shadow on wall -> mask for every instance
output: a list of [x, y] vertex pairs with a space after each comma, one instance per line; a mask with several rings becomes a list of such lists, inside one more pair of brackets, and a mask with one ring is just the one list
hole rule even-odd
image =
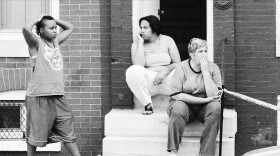
[[257, 145], [259, 145], [272, 146], [273, 144], [272, 138], [274, 133], [273, 129], [269, 127], [264, 128], [262, 129], [261, 127], [258, 131], [258, 134], [253, 135], [251, 138], [252, 143], [256, 146]]

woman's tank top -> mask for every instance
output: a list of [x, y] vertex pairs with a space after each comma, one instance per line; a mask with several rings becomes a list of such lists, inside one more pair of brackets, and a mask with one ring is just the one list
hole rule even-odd
[[161, 35], [159, 37], [159, 45], [158, 47], [150, 48], [152, 49], [144, 48], [144, 51], [146, 63], [145, 66], [148, 67], [157, 66], [161, 66], [170, 65], [171, 61], [171, 58], [169, 54], [168, 48], [168, 44], [164, 42], [166, 42], [167, 41], [163, 38], [167, 36]]
[[64, 95], [63, 69], [63, 59], [59, 49], [59, 45], [57, 39], [55, 39], [53, 43], [54, 43], [55, 48], [53, 48], [49, 47], [40, 37], [38, 38], [39, 44], [38, 48], [37, 57], [35, 58], [31, 58], [31, 66], [32, 64], [34, 70], [33, 71], [30, 79], [28, 83], [27, 93], [27, 96], [39, 96], [60, 95]]

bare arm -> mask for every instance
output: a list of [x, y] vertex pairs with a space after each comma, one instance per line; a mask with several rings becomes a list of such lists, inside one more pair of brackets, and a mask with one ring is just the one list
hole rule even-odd
[[65, 21], [59, 20], [60, 19], [55, 19], [55, 21], [57, 24], [59, 26], [64, 30], [58, 34], [57, 37], [59, 44], [62, 44], [71, 34], [74, 28], [75, 27], [71, 24]]
[[205, 97], [207, 98], [196, 97], [185, 93], [181, 93], [179, 94], [171, 97], [174, 98], [172, 99], [183, 101], [190, 104], [205, 104], [219, 99], [219, 96]]
[[137, 41], [133, 42], [131, 49], [132, 64], [133, 63], [135, 65], [140, 65], [144, 67], [145, 65], [144, 47], [144, 39], [139, 35], [137, 35]]
[[216, 96], [218, 92], [218, 87], [214, 81], [213, 81], [209, 71], [208, 65], [208, 61], [206, 55], [207, 54], [204, 54], [200, 56], [201, 67], [202, 75], [203, 73], [203, 78], [205, 86], [206, 93], [207, 97]]
[[25, 40], [28, 45], [29, 51], [30, 51], [30, 55], [32, 56], [37, 55], [34, 52], [34, 50], [38, 48], [38, 40], [36, 36], [32, 31], [32, 29], [36, 23], [37, 24], [40, 20], [40, 18], [37, 18], [26, 24], [24, 26], [22, 29], [22, 32]]

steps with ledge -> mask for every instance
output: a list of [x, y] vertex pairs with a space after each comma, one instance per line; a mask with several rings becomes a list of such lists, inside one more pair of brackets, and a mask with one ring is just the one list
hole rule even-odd
[[[169, 96], [158, 95], [153, 97], [154, 109], [154, 113], [151, 115], [142, 115], [143, 107], [137, 100], [134, 101], [135, 105], [135, 109], [131, 110], [122, 110], [114, 109], [105, 116], [105, 137], [103, 140], [103, 155], [106, 156], [141, 156], [145, 155], [156, 156], [161, 156], [168, 155], [166, 150], [167, 144], [167, 134], [168, 116], [166, 112], [166, 108], [168, 104]], [[194, 121], [185, 128], [184, 136], [180, 148], [178, 155], [183, 155], [186, 153], [191, 156], [196, 156], [198, 153], [200, 144], [199, 141], [203, 128], [203, 124], [198, 121]], [[234, 156], [234, 148], [235, 134], [237, 130], [237, 116], [235, 110], [224, 109], [223, 134], [223, 151], [227, 151], [227, 156]], [[218, 143], [219, 141], [217, 137], [216, 155], [218, 155]]]

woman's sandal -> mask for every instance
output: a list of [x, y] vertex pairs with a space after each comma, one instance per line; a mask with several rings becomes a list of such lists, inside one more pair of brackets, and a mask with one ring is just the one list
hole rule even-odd
[[153, 106], [150, 104], [147, 105], [143, 108], [145, 108], [144, 112], [141, 113], [144, 115], [151, 115], [153, 112]]

